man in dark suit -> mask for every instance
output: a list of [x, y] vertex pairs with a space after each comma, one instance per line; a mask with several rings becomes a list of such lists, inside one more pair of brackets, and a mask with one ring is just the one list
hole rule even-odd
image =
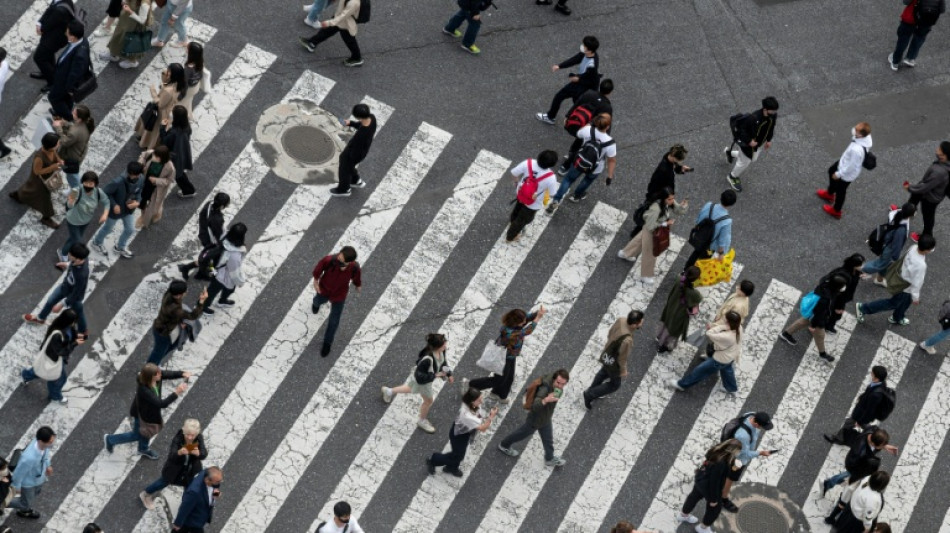
[[836, 434], [824, 434], [825, 440], [833, 444], [839, 444], [851, 446], [866, 426], [870, 425], [877, 418], [878, 407], [884, 397], [886, 387], [887, 369], [881, 365], [872, 366], [869, 384], [859, 397], [857, 402], [851, 413]]
[[214, 504], [220, 495], [219, 485], [223, 479], [223, 474], [220, 468], [212, 466], [199, 473], [191, 482], [183, 495], [177, 516], [173, 523], [173, 531], [181, 533], [203, 533], [205, 525], [211, 522]]
[[48, 85], [52, 84], [54, 75], [56, 59], [56, 53], [64, 47], [67, 43], [66, 31], [68, 23], [74, 19], [74, 6], [72, 0], [52, 0], [51, 4], [44, 12], [36, 26], [37, 34], [41, 36], [33, 57], [39, 71], [31, 73], [30, 77], [37, 79], [45, 79]]
[[88, 42], [84, 37], [84, 26], [77, 20], [73, 20], [68, 25], [66, 33], [69, 44], [57, 60], [53, 80], [49, 92], [49, 101], [52, 107], [51, 112], [54, 117], [59, 117], [67, 121], [72, 121], [73, 95], [79, 83], [85, 79], [90, 67], [90, 48]]

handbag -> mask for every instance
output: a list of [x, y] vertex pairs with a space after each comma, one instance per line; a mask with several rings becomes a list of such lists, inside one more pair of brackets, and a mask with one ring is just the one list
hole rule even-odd
[[140, 418], [141, 414], [138, 405], [138, 392], [136, 389], [136, 413], [140, 416], [138, 417], [139, 427], [139, 433], [143, 438], [150, 439], [155, 436], [161, 431], [163, 424], [161, 423], [153, 423], [145, 422]]
[[47, 381], [54, 381], [58, 379], [62, 376], [63, 366], [63, 359], [61, 358], [54, 362], [46, 353], [48, 346], [54, 335], [58, 335], [62, 337], [61, 331], [55, 331], [47, 337], [34, 359], [32, 368], [37, 377]]
[[810, 292], [801, 299], [799, 310], [803, 318], [807, 319], [811, 319], [814, 314], [815, 307], [820, 298], [815, 292]]
[[159, 113], [158, 104], [154, 102], [150, 102], [146, 104], [139, 118], [145, 130], [152, 131], [157, 123]]
[[734, 249], [730, 249], [721, 259], [716, 259], [710, 258], [697, 260], [695, 264], [700, 269], [701, 273], [700, 278], [694, 282], [694, 286], [708, 286], [731, 280], [733, 268], [733, 263], [735, 255]]
[[50, 192], [54, 192], [62, 188], [64, 184], [63, 173], [61, 170], [56, 170], [47, 178], [42, 180], [45, 186]]
[[503, 374], [507, 354], [507, 348], [497, 344], [497, 340], [491, 340], [483, 350], [482, 355], [476, 363], [477, 366], [490, 372], [497, 374]]
[[669, 227], [661, 226], [655, 229], [653, 233], [653, 249], [652, 253], [654, 257], [657, 257], [669, 248], [670, 242], [670, 231]]
[[97, 77], [90, 61], [87, 73], [84, 77], [76, 86], [72, 94], [72, 98], [75, 103], [81, 102], [95, 91], [98, 87]]
[[148, 29], [151, 24], [152, 16], [152, 5], [150, 1], [146, 17], [146, 24], [138, 26], [136, 31], [129, 31], [124, 34], [123, 41], [122, 55], [129, 56], [142, 55], [151, 49], [151, 43], [153, 35], [152, 31]]

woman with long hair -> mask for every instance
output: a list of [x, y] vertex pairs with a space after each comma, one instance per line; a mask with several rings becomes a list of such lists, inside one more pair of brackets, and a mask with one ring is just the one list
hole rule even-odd
[[[62, 372], [58, 379], [51, 381], [47, 381], [48, 399], [65, 405], [68, 401], [62, 394], [62, 389], [67, 379], [66, 370], [69, 356], [76, 347], [84, 344], [85, 340], [77, 331], [78, 313], [72, 309], [66, 309], [51, 323], [45, 335], [41, 348], [45, 356], [55, 362], [62, 360]], [[24, 386], [37, 377], [33, 367], [22, 369], [21, 374]]]
[[721, 503], [723, 488], [730, 473], [741, 468], [741, 463], [736, 459], [743, 446], [737, 439], [728, 439], [710, 448], [706, 453], [704, 462], [696, 471], [693, 489], [687, 497], [680, 511], [675, 514], [676, 520], [694, 525], [701, 521], [695, 516], [690, 514], [700, 500], [705, 500], [706, 505], [704, 514], [700, 524], [695, 529], [697, 533], [712, 533], [711, 526], [722, 511]]
[[514, 309], [502, 315], [502, 326], [494, 342], [498, 346], [505, 346], [506, 353], [505, 364], [501, 375], [495, 374], [491, 376], [474, 379], [469, 382], [466, 378], [462, 379], [462, 390], [466, 390], [471, 387], [481, 391], [488, 388], [492, 389], [489, 398], [490, 403], [494, 404], [499, 403], [506, 404], [510, 402], [509, 396], [514, 379], [516, 362], [521, 352], [526, 337], [533, 333], [539, 320], [546, 314], [546, 309], [542, 304], [537, 312], [527, 313], [521, 309]]
[[847, 288], [848, 279], [845, 275], [838, 273], [822, 279], [813, 292], [818, 298], [814, 306], [810, 317], [802, 316], [782, 331], [780, 338], [790, 345], [797, 345], [798, 341], [794, 338], [793, 334], [807, 327], [813, 338], [820, 357], [829, 362], [833, 362], [836, 357], [827, 353], [825, 345], [825, 330], [831, 319], [831, 315], [835, 313], [834, 304], [835, 299], [845, 292]]
[[722, 389], [728, 393], [735, 393], [738, 389], [735, 376], [734, 365], [739, 361], [741, 354], [742, 317], [737, 311], [728, 311], [725, 315], [726, 324], [714, 324], [706, 333], [709, 342], [713, 347], [713, 356], [708, 358], [680, 380], [671, 379], [670, 384], [675, 390], [683, 391], [704, 380], [709, 376], [718, 372], [720, 376]]
[[211, 279], [208, 289], [208, 296], [204, 310], [205, 314], [215, 314], [211, 308], [220, 293], [220, 298], [217, 302], [219, 306], [228, 307], [233, 306], [235, 302], [229, 299], [238, 286], [242, 285], [245, 281], [242, 269], [242, 263], [247, 251], [244, 245], [247, 228], [244, 223], [236, 223], [231, 226], [222, 241], [223, 252], [215, 268], [215, 277]]
[[[139, 61], [145, 53], [124, 54], [126, 32], [138, 31], [140, 27], [147, 27], [151, 25], [152, 19], [152, 0], [123, 0], [121, 4], [121, 10], [118, 14], [118, 21], [108, 45], [108, 50], [100, 54], [100, 58], [104, 61], [119, 62], [119, 67], [125, 69], [138, 67]], [[110, 8], [107, 13], [111, 19], [115, 11]]]
[[172, 160], [175, 166], [176, 174], [176, 183], [179, 187], [178, 196], [184, 198], [194, 197], [196, 190], [188, 177], [186, 171], [192, 170], [191, 129], [188, 112], [183, 105], [176, 105], [172, 111], [172, 118], [163, 122], [160, 131], [161, 142], [170, 149]]
[[381, 389], [383, 401], [389, 404], [397, 394], [419, 394], [423, 400], [420, 410], [417, 426], [427, 433], [434, 433], [435, 429], [427, 419], [428, 412], [434, 400], [433, 382], [437, 379], [447, 380], [453, 384], [454, 379], [446, 358], [447, 341], [445, 335], [438, 333], [431, 333], [426, 336], [426, 347], [419, 352], [414, 370], [405, 384], [392, 388], [384, 386]]
[[174, 181], [175, 173], [175, 168], [170, 159], [170, 152], [167, 146], [161, 145], [152, 150], [146, 150], [139, 156], [139, 163], [143, 165], [144, 171], [144, 181], [142, 193], [142, 201], [139, 205], [140, 215], [135, 224], [138, 229], [147, 228], [161, 219], [163, 211], [163, 204], [169, 188]]
[[53, 220], [54, 210], [50, 190], [45, 186], [45, 181], [51, 178], [54, 172], [61, 171], [65, 163], [58, 154], [60, 139], [58, 134], [51, 132], [45, 134], [41, 140], [41, 148], [34, 154], [29, 176], [26, 182], [16, 190], [9, 193], [11, 198], [36, 210], [41, 214], [40, 223], [54, 230], [60, 225]]
[[203, 47], [200, 43], [192, 42], [188, 46], [185, 67], [187, 87], [186, 94], [180, 103], [187, 110], [189, 119], [193, 119], [193, 99], [200, 92], [204, 92], [206, 95], [212, 91], [211, 78], [211, 74], [204, 64], [203, 51]]
[[645, 285], [652, 285], [654, 281], [656, 258], [653, 253], [653, 234], [659, 227], [671, 227], [675, 221], [675, 217], [685, 213], [688, 208], [688, 201], [677, 203], [673, 192], [667, 188], [663, 188], [650, 198], [648, 207], [643, 213], [643, 221], [642, 230], [635, 234], [626, 246], [617, 253], [618, 257], [632, 262], [641, 257], [641, 283]]
[[443, 466], [443, 471], [457, 477], [463, 477], [463, 472], [458, 468], [465, 456], [467, 448], [476, 431], [484, 432], [489, 429], [498, 411], [497, 407], [492, 408], [487, 417], [482, 417], [479, 411], [482, 401], [481, 392], [473, 388], [468, 388], [463, 395], [460, 410], [449, 432], [449, 441], [451, 448], [450, 453], [433, 453], [425, 460], [429, 474], [434, 476], [436, 467]]
[[658, 353], [670, 352], [677, 347], [679, 339], [685, 339], [691, 317], [698, 315], [699, 305], [704, 298], [694, 287], [694, 282], [699, 278], [701, 273], [699, 268], [694, 265], [686, 269], [675, 285], [671, 289], [661, 315], [661, 326], [656, 338], [658, 345]]
[[187, 91], [187, 85], [184, 68], [180, 63], [171, 63], [163, 72], [161, 76], [161, 83], [155, 87], [149, 86], [152, 102], [157, 104], [158, 110], [157, 118], [151, 129], [147, 129], [140, 117], [135, 128], [139, 141], [139, 147], [145, 150], [153, 149], [159, 141], [161, 127], [172, 115], [172, 111], [176, 104], [183, 99]]
[[910, 233], [910, 223], [917, 211], [917, 207], [911, 203], [906, 203], [901, 207], [890, 211], [888, 215], [888, 228], [886, 234], [882, 236], [884, 247], [879, 257], [864, 264], [861, 279], [868, 280], [872, 279], [875, 284], [886, 287], [886, 283], [884, 279], [883, 274], [891, 263], [899, 259]]
[[187, 282], [180, 280], [173, 280], [162, 298], [161, 306], [158, 315], [153, 323], [153, 347], [147, 362], [159, 365], [172, 349], [181, 331], [181, 325], [184, 320], [195, 320], [202, 316], [204, 305], [208, 295], [207, 291], [203, 290], [194, 308], [190, 311], [186, 311], [183, 306], [183, 299], [187, 292]]
[[52, 124], [55, 132], [60, 136], [60, 145], [58, 151], [60, 158], [64, 161], [63, 172], [70, 188], [74, 189], [80, 186], [80, 168], [86, 156], [90, 136], [95, 130], [95, 121], [87, 105], [79, 104], [72, 109], [72, 122], [61, 119], [54, 120]]

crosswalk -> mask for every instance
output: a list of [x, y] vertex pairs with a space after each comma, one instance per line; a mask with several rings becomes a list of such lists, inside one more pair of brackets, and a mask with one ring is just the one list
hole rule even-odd
[[[357, 516], [385, 517], [362, 525], [373, 531], [436, 531], [454, 527], [461, 512], [468, 529], [487, 532], [538, 531], [528, 518], [541, 512], [558, 531], [585, 532], [605, 529], [617, 515], [661, 533], [677, 530], [673, 514], [690, 488], [694, 467], [726, 421], [749, 407], [746, 402], [775, 356], [777, 335], [796, 315], [801, 290], [776, 279], [757, 279], [760, 290], [746, 328], [735, 396], [720, 391], [675, 393], [666, 383], [683, 375], [695, 362], [696, 347], [684, 342], [670, 354], [654, 355], [650, 349], [656, 318], [651, 313], [630, 357], [643, 358], [646, 371], [623, 382], [633, 395], [626, 404], [608, 396], [588, 412], [579, 398], [599, 368], [596, 360], [611, 323], [631, 309], [660, 310], [688, 247], [678, 236], [657, 260], [655, 285], [640, 284], [637, 267], [613, 257], [629, 224], [628, 215], [605, 199], [580, 205], [579, 224], [540, 213], [517, 243], [504, 242], [504, 220], [492, 206], [510, 200], [512, 186], [506, 171], [520, 154], [471, 153], [453, 141], [453, 133], [431, 123], [419, 122], [369, 95], [362, 98], [378, 117], [378, 139], [394, 140], [387, 122], [399, 121], [403, 147], [379, 180], [371, 180], [364, 203], [336, 239], [312, 240], [329, 210], [328, 185], [296, 185], [250, 248], [244, 266], [248, 282], [234, 294], [235, 305], [204, 319], [202, 334], [166, 364], [194, 372], [190, 386], [212, 387], [207, 370], [234, 350], [233, 333], [249, 321], [269, 325], [266, 341], [247, 366], [232, 369], [240, 378], [203, 424], [210, 457], [205, 462], [227, 468], [243, 442], [252, 438], [275, 396], [293, 386], [303, 355], [311, 354], [329, 310], [312, 315], [310, 269], [317, 258], [352, 244], [370, 277], [382, 251], [404, 241], [393, 229], [408, 221], [422, 231], [398, 254], [405, 257], [391, 279], [372, 279], [382, 289], [372, 301], [349, 300], [344, 320], [358, 325], [350, 337], [338, 339], [333, 353], [310, 379], [315, 391], [279, 433], [268, 437], [278, 444], [240, 479], [225, 480], [247, 490], [230, 491], [212, 526], [216, 532], [283, 531], [288, 520], [309, 532], [330, 516], [334, 502], [347, 499]], [[426, 475], [414, 439], [419, 398], [401, 395], [362, 428], [348, 427], [346, 413], [378, 401], [378, 387], [405, 378], [414, 359], [396, 344], [397, 336], [423, 336], [418, 319], [445, 284], [459, 287], [437, 330], [448, 336], [457, 376], [475, 377], [474, 363], [505, 309], [543, 304], [549, 311], [523, 349], [513, 391], [520, 391], [531, 378], [566, 360], [572, 379], [554, 415], [555, 448], [586, 453], [586, 471], [567, 481], [545, 465], [539, 439], [529, 440], [517, 460], [500, 455], [492, 448], [525, 416], [517, 400], [502, 408], [493, 426], [474, 440], [461, 466], [466, 476]], [[54, 466], [74, 464], [55, 500], [45, 500], [44, 532], [65, 532], [104, 516], [116, 504], [130, 509], [123, 530], [148, 533], [168, 530], [168, 518], [159, 510], [147, 512], [125, 490], [146, 468], [128, 445], [68, 460], [56, 452], [80, 439], [99, 439], [94, 418], [108, 417], [110, 433], [129, 430], [124, 407], [104, 412], [104, 394], [126, 367], [138, 367], [151, 339], [150, 326], [163, 291], [178, 274], [175, 265], [192, 257], [198, 249], [196, 214], [190, 217], [144, 276], [126, 292], [94, 344], [74, 356], [64, 394], [70, 403], [46, 405], [33, 419], [10, 421], [17, 448], [26, 445], [41, 424], [55, 427]], [[840, 361], [855, 352], [856, 322], [846, 313], [827, 347], [840, 358], [832, 364], [818, 358], [814, 344], [796, 351], [801, 359], [789, 382], [776, 389], [775, 427], [761, 445], [783, 453], [756, 461], [743, 480], [783, 487], [809, 424], [819, 419], [832, 430], [841, 420], [826, 420], [819, 401]], [[898, 459], [884, 514], [896, 531], [907, 531], [949, 430], [950, 362], [940, 368]], [[225, 64], [209, 66], [217, 75], [213, 93], [200, 96], [195, 109], [193, 148], [196, 169], [254, 88], [274, 73], [275, 55], [248, 43]], [[131, 138], [131, 127], [161, 69], [183, 53], [170, 47], [155, 55], [99, 122], [85, 167], [100, 172], [114, 164]], [[641, 509], [618, 497], [637, 483], [637, 473], [650, 467], [641, 455], [667, 414], [682, 405], [679, 395], [709, 394], [694, 422], [665, 446], [673, 461]], [[36, 254], [54, 234], [26, 212], [0, 240], [0, 296], [38, 262], [49, 262]], [[252, 139], [223, 171], [201, 204], [220, 190], [231, 194], [233, 214], [253, 205], [253, 197], [273, 174]], [[0, 409], [22, 396], [18, 371], [31, 360], [44, 329], [23, 324], [0, 346]], [[301, 505], [300, 487], [327, 454], [324, 444], [341, 431], [366, 435], [348, 456], [344, 475], [323, 477], [324, 498]], [[885, 365], [896, 388], [913, 357], [923, 357], [913, 341], [888, 330], [880, 339], [871, 365]], [[801, 506], [814, 532], [829, 531], [822, 520], [836, 493], [821, 498], [819, 481], [841, 467], [844, 449], [829, 449]], [[40, 100], [5, 140], [15, 150], [10, 162], [0, 162], [0, 186], [8, 186], [29, 156], [32, 128], [47, 104]], [[304, 100], [320, 106], [337, 87], [333, 80], [305, 70], [286, 93], [267, 104]], [[732, 281], [703, 289], [704, 300], [689, 332], [701, 331], [750, 265], [735, 263]], [[29, 55], [20, 41], [46, 3], [39, 1], [2, 40], [18, 69]], [[175, 424], [205, 397], [195, 387], [164, 411], [168, 426], [152, 445], [163, 452]], [[104, 281], [122, 267], [117, 256], [95, 254], [87, 299], [104, 299]], [[471, 161], [448, 190], [426, 188], [448, 157]], [[418, 465], [419, 476], [400, 480], [403, 504], [391, 509], [381, 491], [405, 464]], [[458, 385], [435, 384], [435, 412], [456, 413]], [[578, 437], [596, 413], [606, 439], [601, 448], [585, 448]], [[289, 297], [274, 300], [272, 279], [293, 268], [300, 273]], [[537, 264], [539, 247], [566, 242], [556, 266]], [[542, 495], [552, 482], [567, 486], [572, 496], [553, 507]], [[216, 29], [193, 19], [188, 34], [213, 46]], [[424, 439], [429, 450], [447, 449], [446, 426]], [[587, 338], [576, 354], [564, 354], [558, 340], [566, 336]], [[593, 317], [583, 316], [578, 303], [585, 297], [604, 303]], [[934, 529], [950, 533], [950, 510], [940, 507]], [[414, 202], [423, 196], [433, 215], [413, 218]], [[462, 495], [478, 490], [492, 496], [470, 507]], [[490, 238], [467, 239], [475, 229], [493, 224]], [[504, 476], [486, 476], [490, 465], [504, 464]], [[396, 366], [398, 374], [381, 383], [375, 377]], [[459, 279], [454, 270], [471, 264], [469, 279]], [[306, 250], [308, 264], [292, 263], [299, 250]], [[518, 281], [540, 278], [537, 291]], [[180, 499], [180, 490], [166, 489], [165, 499]], [[144, 232], [132, 241], [144, 246], [150, 236]]]

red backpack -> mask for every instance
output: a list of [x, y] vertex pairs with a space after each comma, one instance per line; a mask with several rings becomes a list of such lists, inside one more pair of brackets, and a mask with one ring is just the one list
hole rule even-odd
[[571, 110], [565, 121], [564, 128], [570, 135], [575, 136], [580, 128], [584, 127], [590, 122], [594, 115], [592, 109], [585, 105], [580, 105]]
[[532, 167], [532, 161], [530, 158], [527, 162], [528, 175], [521, 184], [517, 191], [517, 200], [524, 205], [529, 205], [535, 202], [538, 189], [538, 184], [543, 180], [553, 175], [552, 170], [540, 176], [535, 176]]

